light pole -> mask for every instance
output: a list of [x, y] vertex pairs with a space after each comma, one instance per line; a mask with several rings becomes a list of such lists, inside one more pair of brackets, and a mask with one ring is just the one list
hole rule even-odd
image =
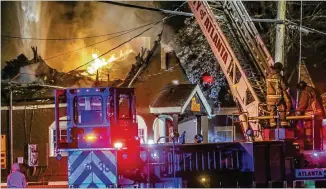
[[285, 30], [285, 26], [284, 21], [286, 17], [286, 1], [282, 0], [280, 1], [278, 1], [278, 7], [277, 16], [277, 20], [282, 20], [282, 22], [276, 24], [276, 32], [275, 51], [275, 62], [280, 62], [282, 63], [284, 68], [286, 68], [284, 57], [284, 46]]
[[11, 87], [9, 87], [10, 95], [9, 102], [10, 100], [9, 105], [9, 126], [10, 130], [9, 128], [10, 140], [10, 167], [12, 166], [14, 161], [13, 158], [14, 157], [13, 154], [13, 103], [12, 105], [13, 99], [13, 91]]

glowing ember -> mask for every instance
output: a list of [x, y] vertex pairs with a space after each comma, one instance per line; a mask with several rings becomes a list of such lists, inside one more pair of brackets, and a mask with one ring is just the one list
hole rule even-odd
[[124, 53], [121, 49], [120, 54], [119, 58], [118, 56], [117, 58], [115, 54], [111, 55], [106, 61], [104, 58], [99, 59], [97, 54], [92, 54], [93, 59], [95, 59], [93, 63], [87, 68], [88, 73], [91, 74], [95, 74], [98, 69], [108, 64], [125, 56], [134, 51], [130, 50], [132, 49], [128, 50], [127, 49]]

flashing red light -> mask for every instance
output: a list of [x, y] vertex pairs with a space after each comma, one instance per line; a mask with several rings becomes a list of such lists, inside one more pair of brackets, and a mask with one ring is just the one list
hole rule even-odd
[[207, 74], [204, 74], [202, 77], [203, 83], [209, 84], [210, 85], [214, 82], [214, 78], [211, 76]]
[[115, 142], [114, 144], [114, 148], [118, 148], [119, 149], [123, 147], [123, 144], [120, 142]]

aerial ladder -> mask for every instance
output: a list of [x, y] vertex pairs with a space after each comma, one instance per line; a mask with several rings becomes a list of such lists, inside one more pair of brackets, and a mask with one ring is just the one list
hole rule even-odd
[[[242, 124], [242, 129], [247, 141], [263, 141], [267, 142], [263, 134], [263, 130], [259, 124], [260, 120], [265, 120], [273, 116], [265, 116], [266, 108], [265, 104], [266, 100], [266, 81], [265, 79], [270, 72], [270, 68], [274, 63], [272, 58], [264, 44], [250, 17], [241, 1], [188, 1], [188, 5], [194, 14], [195, 18], [208, 42], [222, 69], [230, 87], [233, 96], [239, 108], [239, 119]], [[287, 120], [307, 120], [311, 123], [312, 133], [314, 132], [314, 116], [286, 116]], [[324, 153], [321, 150], [320, 153], [308, 151], [299, 147], [300, 151], [303, 152], [305, 161], [314, 161], [312, 157], [317, 157]], [[306, 166], [299, 165], [295, 171], [295, 179], [306, 179], [305, 175], [311, 170], [301, 168]], [[303, 76], [302, 79], [313, 85], [310, 76], [304, 63], [303, 63], [300, 70]], [[325, 161], [318, 161], [318, 167], [326, 167]], [[254, 131], [254, 134], [248, 135], [248, 130]], [[320, 169], [321, 176], [325, 169]], [[314, 133], [312, 139], [314, 145]], [[312, 149], [317, 150], [313, 147]]]
[[[271, 70], [271, 66], [274, 64], [273, 60], [250, 17], [245, 7], [241, 1], [189, 1], [188, 4], [194, 14], [199, 25], [222, 69], [227, 80], [234, 98], [239, 108], [239, 118], [245, 138], [249, 141], [260, 141], [269, 140], [269, 137], [264, 136], [264, 131], [259, 120], [266, 120], [270, 117], [277, 118], [277, 115], [273, 116], [266, 115], [266, 81], [265, 79]], [[302, 76], [302, 80], [306, 81], [312, 86], [314, 86], [306, 67], [304, 63], [301, 63], [300, 72]], [[293, 116], [287, 116], [286, 120], [300, 120], [305, 119], [313, 122], [314, 117], [304, 116], [299, 117]]]
[[[255, 117], [260, 115], [264, 112], [261, 105], [265, 102], [266, 92], [266, 87], [265, 78], [270, 72], [270, 66], [273, 65], [273, 60], [262, 40], [250, 17], [241, 1], [189, 1], [188, 4], [195, 16], [198, 23], [221, 67], [224, 73], [236, 102], [241, 112], [244, 112], [239, 117], [244, 134], [248, 141], [263, 141], [261, 129], [258, 123], [251, 122], [247, 122], [247, 117]], [[236, 56], [245, 52], [249, 52], [249, 58], [239, 60], [247, 56]], [[238, 38], [238, 43], [231, 43], [226, 39]], [[224, 21], [217, 14], [221, 12], [220, 8], [223, 9], [222, 15], [226, 15]], [[247, 137], [248, 128], [252, 130], [254, 134]], [[230, 24], [219, 24], [222, 22], [228, 22]], [[241, 45], [236, 45], [240, 43]]]

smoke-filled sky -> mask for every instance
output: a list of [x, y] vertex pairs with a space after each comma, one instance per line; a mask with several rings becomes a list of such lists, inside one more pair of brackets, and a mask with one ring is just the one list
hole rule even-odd
[[[91, 36], [105, 34], [129, 29], [159, 20], [164, 17], [161, 13], [124, 7], [98, 2], [56, 2], [24, 1], [22, 2], [1, 2], [1, 31], [2, 35], [42, 38], [62, 38]], [[30, 46], [37, 46], [39, 55], [44, 59], [92, 44], [106, 39], [113, 36], [104, 36], [104, 37], [81, 40], [57, 41], [46, 41], [26, 40], [1, 38], [1, 66], [3, 67], [6, 61], [16, 58], [19, 54], [24, 53], [31, 60], [33, 53]], [[91, 52], [97, 52], [97, 54], [101, 54], [116, 46], [147, 28], [141, 29], [95, 46], [66, 55], [46, 61], [49, 66], [62, 71], [69, 71], [92, 59]], [[162, 28], [162, 24], [159, 24], [142, 36], [151, 37], [151, 43], [156, 39]], [[125, 46], [117, 51], [118, 52], [127, 48], [139, 48], [141, 39], [129, 44], [129, 47]], [[124, 2], [150, 7], [155, 7], [154, 2]], [[104, 58], [109, 58], [109, 54]]]

